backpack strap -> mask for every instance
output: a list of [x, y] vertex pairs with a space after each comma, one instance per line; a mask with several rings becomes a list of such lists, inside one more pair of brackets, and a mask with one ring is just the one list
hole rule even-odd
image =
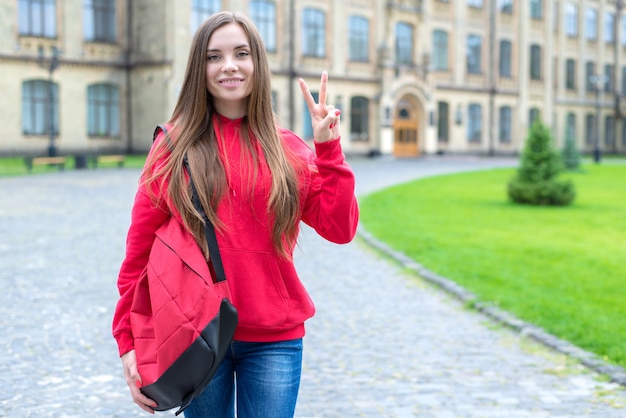
[[156, 139], [159, 133], [159, 132], [163, 132], [165, 136], [165, 141], [166, 139], [168, 147], [172, 152], [173, 148], [173, 144], [169, 135], [169, 133], [165, 125], [157, 125], [157, 126], [154, 131], [153, 136], [153, 144]]
[[[220, 254], [216, 235], [213, 224], [211, 223], [202, 206], [196, 189], [191, 176], [187, 155], [185, 155], [183, 160], [189, 179], [192, 195], [192, 200], [195, 207], [204, 219], [204, 230], [209, 250], [209, 254], [216, 276], [216, 282], [226, 281], [226, 279]], [[170, 151], [173, 150], [173, 144], [165, 125], [158, 125], [153, 134], [153, 142], [155, 141], [159, 133], [162, 132], [165, 134], [168, 147]]]
[[192, 201], [196, 210], [202, 215], [204, 222], [204, 231], [209, 250], [209, 254], [216, 276], [216, 282], [226, 281], [226, 279], [222, 261], [213, 224], [211, 223], [202, 206], [195, 186], [192, 179], [187, 156], [185, 155], [183, 160], [189, 177], [189, 181], [192, 193]]

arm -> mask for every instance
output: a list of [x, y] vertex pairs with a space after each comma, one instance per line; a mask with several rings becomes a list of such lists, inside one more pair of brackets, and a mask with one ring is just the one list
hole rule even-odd
[[120, 295], [113, 319], [113, 335], [117, 342], [123, 366], [124, 375], [134, 401], [144, 411], [154, 414], [153, 407], [157, 406], [155, 402], [144, 395], [140, 390], [142, 380], [137, 368], [136, 357], [130, 321], [130, 313], [136, 286], [140, 276], [147, 264], [154, 239], [156, 230], [170, 215], [165, 207], [155, 207], [150, 198], [141, 186], [136, 195], [132, 211], [131, 224], [127, 235], [126, 256], [121, 267], [117, 283]]
[[136, 285], [140, 275], [147, 265], [149, 255], [155, 236], [156, 231], [171, 214], [163, 207], [155, 207], [153, 203], [142, 186], [136, 194], [132, 210], [130, 227], [128, 231], [126, 243], [126, 255], [121, 267], [117, 284], [120, 296], [118, 301], [113, 320], [113, 335], [118, 344], [119, 354], [123, 355], [134, 348], [130, 322], [130, 312]]
[[303, 206], [303, 221], [315, 229], [318, 234], [330, 241], [341, 244], [349, 242], [354, 238], [358, 224], [359, 212], [357, 201], [354, 193], [355, 187], [355, 180], [353, 172], [345, 161], [340, 145], [340, 139], [316, 144], [316, 156], [313, 162], [310, 185], [306, 199]]
[[[150, 151], [140, 182], [131, 213], [131, 224], [127, 233], [126, 246], [126, 255], [119, 272], [117, 285], [120, 295], [113, 318], [113, 336], [117, 341], [120, 357], [134, 348], [133, 338], [130, 321], [130, 313], [136, 286], [141, 274], [147, 266], [150, 251], [155, 238], [155, 232], [171, 214], [164, 198], [164, 191], [168, 189], [165, 183], [158, 187], [157, 182], [151, 184], [151, 193], [148, 192], [144, 179], [167, 161], [166, 156], [162, 150], [163, 141], [166, 137], [164, 132], [160, 131]], [[159, 206], [155, 205], [151, 196], [158, 196]], [[159, 154], [158, 161], [151, 163], [152, 159]], [[151, 168], [147, 166], [153, 164]]]
[[353, 239], [357, 229], [359, 213], [357, 201], [355, 195], [355, 179], [352, 171], [346, 162], [340, 144], [340, 111], [331, 106], [325, 105], [328, 76], [325, 71], [321, 76], [319, 103], [315, 102], [305, 82], [300, 78], [300, 86], [311, 115], [316, 155], [309, 163], [311, 170], [311, 183], [303, 207], [303, 221], [314, 228], [321, 236], [333, 242], [340, 243], [347, 243]]
[[[153, 195], [162, 197], [156, 206], [143, 183], [141, 184], [136, 194], [131, 214], [131, 224], [128, 231], [126, 243], [126, 255], [119, 272], [117, 285], [120, 295], [113, 318], [113, 335], [117, 342], [126, 381], [134, 401], [144, 411], [154, 414], [153, 408], [157, 406], [156, 402], [146, 397], [141, 391], [142, 379], [138, 371], [130, 318], [132, 305], [137, 284], [147, 265], [157, 229], [171, 216], [169, 209], [158, 186], [152, 185]], [[153, 146], [148, 157], [149, 162], [153, 153], [160, 152], [158, 147]], [[156, 139], [155, 144], [164, 139], [165, 135], [161, 132]], [[167, 190], [164, 184], [161, 190]], [[144, 167], [142, 179], [146, 172]]]

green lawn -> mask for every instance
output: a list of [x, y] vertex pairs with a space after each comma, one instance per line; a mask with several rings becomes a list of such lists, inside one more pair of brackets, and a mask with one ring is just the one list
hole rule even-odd
[[[13, 176], [29, 174], [23, 158], [19, 157], [2, 157], [0, 160], [0, 176]], [[129, 168], [142, 168], [146, 158], [146, 155], [127, 155], [124, 163], [124, 167]], [[59, 171], [57, 167], [49, 166], [35, 166], [32, 171], [33, 174], [38, 173], [55, 172]], [[75, 165], [74, 157], [68, 157], [65, 167], [66, 170], [70, 169], [74, 169]], [[104, 168], [117, 167], [117, 163], [104, 163], [99, 164], [99, 168]]]
[[574, 204], [568, 207], [534, 207], [514, 205], [507, 200], [506, 183], [514, 172], [512, 168], [427, 178], [372, 194], [361, 199], [361, 220], [366, 229], [380, 239], [416, 260], [429, 269], [454, 281], [475, 293], [483, 301], [488, 301], [549, 332], [597, 354], [610, 362], [626, 367], [626, 165], [586, 165], [583, 173], [567, 175], [574, 179], [577, 195]]

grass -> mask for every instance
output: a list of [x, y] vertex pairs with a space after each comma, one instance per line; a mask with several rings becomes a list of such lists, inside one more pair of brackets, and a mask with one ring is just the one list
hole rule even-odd
[[[0, 160], [0, 176], [12, 176], [25, 175], [29, 174], [23, 157], [2, 157]], [[129, 168], [142, 168], [145, 162], [146, 156], [144, 155], [126, 155], [124, 167]], [[50, 166], [34, 166], [31, 173], [41, 173], [56, 172], [60, 169], [56, 167]], [[75, 157], [69, 156], [64, 169], [74, 169], [75, 165]], [[117, 163], [100, 163], [97, 168], [104, 168], [117, 167]]]
[[371, 233], [419, 262], [429, 269], [454, 281], [475, 293], [481, 300], [491, 302], [524, 320], [536, 324], [551, 333], [591, 352], [612, 363], [626, 368], [626, 165], [587, 165], [581, 173], [569, 174], [576, 186], [577, 197], [573, 205], [566, 207], [537, 207], [514, 205], [506, 197], [506, 183], [514, 173], [514, 169], [502, 169], [429, 178], [398, 186], [361, 198], [361, 221]]

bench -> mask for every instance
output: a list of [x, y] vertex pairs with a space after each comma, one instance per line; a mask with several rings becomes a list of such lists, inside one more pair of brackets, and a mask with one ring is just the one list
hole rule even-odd
[[67, 159], [67, 157], [58, 156], [54, 157], [37, 157], [25, 158], [25, 163], [29, 173], [31, 172], [34, 166], [39, 165], [52, 166], [56, 166], [60, 171], [64, 170]]
[[116, 163], [119, 167], [123, 167], [125, 160], [125, 155], [97, 155], [92, 158], [93, 168], [97, 168], [99, 164]]

